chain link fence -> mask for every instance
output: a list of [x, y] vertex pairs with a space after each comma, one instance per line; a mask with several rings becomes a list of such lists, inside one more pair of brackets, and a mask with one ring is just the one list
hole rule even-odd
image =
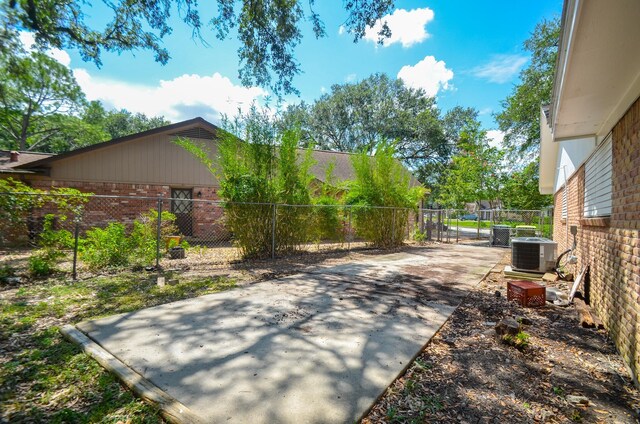
[[431, 241], [451, 243], [489, 241], [491, 245], [508, 247], [512, 237], [530, 237], [537, 236], [550, 238], [552, 234], [552, 218], [546, 211], [536, 210], [506, 210], [494, 209], [482, 210], [472, 213], [466, 210], [446, 209], [425, 209], [421, 211], [422, 217], [422, 236], [427, 241]]
[[89, 196], [18, 193], [0, 193], [0, 247], [2, 251], [0, 275], [11, 273], [42, 276], [59, 271], [69, 273], [75, 278], [79, 273], [93, 273], [104, 270], [126, 268], [166, 269], [179, 266], [196, 270], [223, 265], [248, 258], [274, 258], [303, 253], [341, 251], [374, 247], [391, 248], [401, 245], [413, 236], [416, 227], [417, 215], [415, 209], [334, 205], [296, 205], [222, 202], [180, 197], [168, 198], [156, 197], [93, 195]]
[[172, 198], [131, 196], [34, 194], [26, 193], [0, 193], [0, 278], [12, 273], [44, 276], [60, 270], [76, 277], [80, 273], [93, 273], [107, 269], [137, 268], [150, 270], [180, 267], [203, 270], [250, 258], [275, 258], [307, 253], [341, 251], [369, 248], [394, 248], [407, 242], [476, 243], [480, 241], [488, 245], [509, 247], [512, 237], [541, 236], [550, 237], [552, 216], [546, 211], [484, 210], [474, 214], [464, 210], [440, 209], [415, 209], [383, 207], [332, 205], [294, 205], [263, 203], [236, 203], [177, 197]]

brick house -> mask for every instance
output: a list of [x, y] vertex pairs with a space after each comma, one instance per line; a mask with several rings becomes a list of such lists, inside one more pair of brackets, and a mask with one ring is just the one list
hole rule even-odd
[[[209, 238], [213, 234], [223, 232], [219, 227], [222, 209], [202, 200], [218, 200], [219, 182], [198, 159], [171, 141], [177, 137], [186, 137], [206, 147], [212, 160], [217, 160], [217, 141], [223, 130], [201, 118], [189, 120], [78, 149], [58, 155], [37, 153], [0, 151], [0, 178], [10, 177], [21, 180], [35, 188], [46, 190], [55, 187], [68, 187], [100, 195], [125, 196], [142, 196], [150, 198], [145, 200], [123, 199], [103, 200], [101, 205], [88, 204], [85, 213], [86, 223], [98, 225], [114, 220], [130, 222], [157, 204], [155, 200], [158, 196], [176, 200], [167, 201], [165, 208], [176, 214], [178, 226], [183, 235], [199, 238]], [[310, 170], [318, 184], [325, 181], [327, 166], [334, 164], [333, 176], [336, 183], [354, 178], [355, 173], [348, 153], [313, 150], [314, 164]], [[420, 184], [413, 177], [412, 184]]]
[[640, 27], [640, 3], [636, 0], [622, 0], [611, 2], [565, 0], [558, 57], [551, 105], [541, 110], [540, 193], [554, 195], [554, 238], [562, 252], [572, 244], [571, 227], [577, 226], [577, 270], [590, 266], [584, 288], [589, 302], [604, 323], [635, 377], [640, 373]]

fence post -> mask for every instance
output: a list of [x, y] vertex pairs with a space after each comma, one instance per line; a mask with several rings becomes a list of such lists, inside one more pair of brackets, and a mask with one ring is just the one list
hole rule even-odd
[[490, 245], [493, 245], [494, 241], [494, 209], [491, 209], [490, 212], [490, 232], [489, 237], [490, 241]]
[[478, 210], [477, 215], [477, 239], [480, 240], [480, 235], [481, 217], [481, 212], [482, 211]]
[[353, 239], [352, 219], [352, 206], [349, 206], [348, 221], [347, 240], [348, 246], [348, 250], [350, 253], [350, 246], [352, 237]]
[[433, 214], [432, 210], [429, 210], [429, 217], [427, 225], [427, 239], [428, 241], [432, 241], [432, 224]]
[[539, 212], [539, 233], [540, 237], [544, 237], [544, 218], [543, 211], [542, 208]]
[[79, 229], [79, 217], [75, 217], [74, 239], [73, 262], [72, 279], [75, 281], [77, 278], [77, 255], [78, 251]]
[[276, 239], [276, 225], [277, 213], [276, 209], [277, 207], [276, 203], [273, 203], [272, 208], [272, 244], [271, 255], [272, 259], [275, 259]]
[[161, 233], [161, 227], [162, 203], [162, 198], [158, 195], [157, 206], [157, 212], [158, 216], [157, 219], [156, 242], [156, 270], [159, 270], [160, 253]]
[[450, 243], [450, 235], [451, 219], [451, 215], [450, 210], [448, 210], [446, 211], [447, 223], [447, 229], [446, 233], [447, 237], [447, 243]]
[[459, 211], [457, 212], [456, 225], [456, 244], [459, 243], [459, 222], [460, 220]]

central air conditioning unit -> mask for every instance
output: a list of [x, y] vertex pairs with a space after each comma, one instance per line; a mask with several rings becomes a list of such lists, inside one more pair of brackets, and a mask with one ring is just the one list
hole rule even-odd
[[494, 246], [509, 247], [510, 243], [511, 227], [507, 225], [492, 225], [492, 233], [491, 244]]
[[516, 237], [536, 237], [536, 232], [537, 228], [535, 226], [525, 225], [519, 225], [515, 227], [515, 233]]
[[538, 237], [520, 237], [511, 239], [512, 253], [512, 269], [519, 271], [543, 273], [550, 271], [554, 268], [556, 260], [557, 243], [549, 239]]

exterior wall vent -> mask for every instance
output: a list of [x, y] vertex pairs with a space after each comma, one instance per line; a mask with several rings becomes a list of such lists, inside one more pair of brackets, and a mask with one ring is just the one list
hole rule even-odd
[[212, 132], [200, 127], [196, 127], [189, 129], [170, 134], [173, 136], [179, 137], [192, 138], [212, 140], [216, 138], [216, 135]]

